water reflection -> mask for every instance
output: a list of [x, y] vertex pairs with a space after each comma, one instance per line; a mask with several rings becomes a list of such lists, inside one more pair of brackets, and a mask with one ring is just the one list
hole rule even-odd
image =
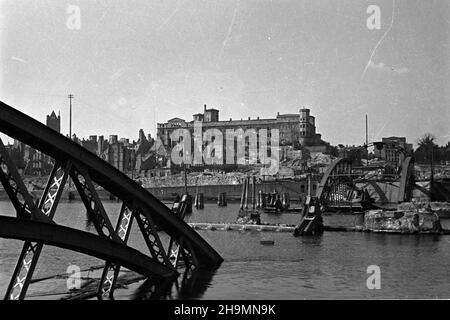
[[372, 233], [364, 233], [365, 240], [384, 246], [397, 246], [420, 247], [438, 247], [441, 242], [446, 238], [441, 235], [431, 234], [394, 234]]
[[84, 214], [86, 215], [85, 226], [86, 231], [91, 231], [95, 229], [95, 224], [94, 226], [95, 219], [94, 215], [87, 210], [85, 210]]
[[309, 236], [305, 236], [296, 238], [294, 239], [299, 239], [299, 244], [300, 242], [302, 246], [304, 245], [318, 247], [322, 247], [323, 240], [323, 236], [321, 235], [307, 235]]
[[216, 271], [197, 269], [193, 271], [187, 268], [186, 271], [175, 280], [167, 279], [159, 279], [155, 277], [148, 278], [136, 291], [132, 296], [132, 300], [158, 300], [187, 299], [198, 299], [202, 297], [211, 284], [212, 279], [216, 272]]
[[[449, 298], [448, 265], [450, 261], [450, 237], [434, 235], [403, 235], [351, 232], [326, 232], [321, 236], [295, 238], [289, 233], [221, 231], [202, 230], [198, 232], [225, 260], [221, 267], [214, 272], [198, 271], [179, 277], [176, 282], [161, 283], [153, 279], [143, 283], [137, 282], [122, 290], [116, 290], [117, 299], [222, 299], [344, 299], [413, 298]], [[76, 264], [85, 269], [95, 265], [103, 265], [103, 261], [88, 256], [45, 245], [34, 278], [42, 278], [65, 272], [69, 265]], [[88, 220], [85, 208], [81, 202], [63, 203], [59, 205], [55, 218], [57, 223], [85, 231], [96, 233], [92, 222]], [[22, 245], [20, 241], [0, 239], [0, 293], [5, 291], [15, 267]], [[231, 203], [226, 207], [219, 207], [215, 204], [205, 203], [205, 210], [194, 210], [188, 218], [190, 222], [234, 222], [240, 205]], [[368, 290], [366, 286], [367, 268], [370, 264], [380, 266], [382, 274], [382, 290]], [[61, 285], [43, 281], [30, 286], [30, 296], [65, 289], [66, 280], [62, 280]], [[356, 216], [334, 214], [323, 217], [327, 226], [354, 226]], [[133, 223], [129, 241], [130, 246], [144, 253], [149, 252], [137, 224]], [[297, 224], [299, 215], [264, 215], [262, 220], [271, 223]], [[104, 202], [105, 209], [113, 223], [117, 220], [120, 204], [115, 202]], [[10, 202], [0, 202], [0, 212], [15, 212]], [[261, 240], [273, 239], [274, 245], [261, 245]], [[443, 221], [443, 227], [450, 229], [449, 219]], [[168, 237], [161, 233], [161, 240], [167, 245]]]

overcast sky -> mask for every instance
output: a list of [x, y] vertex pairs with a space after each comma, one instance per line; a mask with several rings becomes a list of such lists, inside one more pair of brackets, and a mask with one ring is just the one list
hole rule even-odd
[[[167, 0], [33, 1], [3, 0], [1, 4], [1, 67], [0, 96], [1, 100], [43, 122], [52, 110], [61, 111], [63, 133], [68, 132], [68, 93], [75, 94], [73, 131], [79, 136], [115, 134], [137, 140], [139, 128], [154, 135], [157, 122], [164, 122], [173, 117], [180, 117], [190, 121], [194, 113], [202, 111], [204, 104], [220, 109], [220, 119], [256, 117], [274, 118], [277, 113], [296, 113], [301, 106], [310, 108], [323, 139], [334, 144], [361, 144], [365, 140], [364, 114], [369, 114], [369, 139], [373, 141], [385, 136], [405, 136], [413, 144], [424, 132], [433, 132], [441, 145], [450, 140], [450, 89], [449, 58], [450, 2], [426, 0], [315, 1], [287, 0], [204, 0], [171, 1]], [[378, 5], [381, 10], [381, 29], [369, 30], [365, 22], [370, 15], [366, 11], [369, 5]], [[71, 4], [80, 7], [81, 25], [79, 29], [70, 29], [67, 24], [70, 17], [66, 10]]]

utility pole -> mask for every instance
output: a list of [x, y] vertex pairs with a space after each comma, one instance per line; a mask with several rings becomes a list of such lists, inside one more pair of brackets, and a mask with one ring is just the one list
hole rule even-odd
[[183, 150], [183, 154], [184, 160], [183, 159], [184, 176], [184, 181], [185, 193], [187, 196], [188, 192], [188, 187], [187, 178], [188, 180], [187, 174], [187, 170], [188, 166], [186, 162], [187, 162], [188, 158], [188, 152], [185, 150]]
[[368, 116], [366, 113], [365, 119], [366, 135], [366, 145], [368, 145]]
[[430, 169], [430, 201], [435, 201], [434, 190], [434, 146], [432, 142], [431, 144], [431, 150]]
[[185, 194], [189, 193], [188, 192], [187, 185], [187, 167], [185, 162], [184, 164], [184, 182]]
[[[72, 139], [72, 100], [74, 97], [73, 93], [68, 95], [70, 107], [69, 108], [69, 139]], [[70, 192], [71, 186], [71, 180], [69, 176], [68, 186], [69, 194], [69, 201], [71, 198], [71, 190]]]
[[366, 113], [365, 118], [365, 132], [366, 130], [365, 134], [366, 142], [365, 141], [366, 149], [367, 165], [368, 165], [369, 160], [368, 143], [368, 116]]
[[72, 100], [74, 97], [73, 93], [68, 95], [70, 105], [69, 112], [69, 138], [72, 139]]

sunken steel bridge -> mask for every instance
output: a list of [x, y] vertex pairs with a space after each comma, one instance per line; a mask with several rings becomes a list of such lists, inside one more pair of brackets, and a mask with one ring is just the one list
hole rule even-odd
[[[60, 247], [96, 257], [105, 261], [104, 269], [98, 286], [97, 295], [99, 299], [112, 297], [121, 266], [158, 282], [177, 281], [180, 275], [184, 279], [197, 270], [215, 270], [224, 260], [206, 241], [183, 220], [185, 206], [180, 206], [179, 212], [174, 212], [147, 191], [114, 167], [86, 149], [46, 126], [0, 101], [0, 131], [17, 140], [22, 142], [54, 159], [54, 166], [40, 200], [32, 198], [0, 138], [0, 180], [16, 212], [15, 217], [0, 215], [0, 237], [25, 241], [5, 296], [7, 300], [24, 299], [44, 244]], [[60, 199], [68, 179], [72, 180], [89, 216], [92, 220], [97, 234], [82, 231], [56, 224], [53, 220]], [[109, 217], [96, 191], [100, 186], [121, 200], [122, 204], [115, 227]], [[133, 220], [136, 220], [149, 251], [148, 255], [128, 246], [127, 242]], [[159, 235], [165, 232], [170, 240], [164, 246]]]
[[[354, 167], [351, 159], [341, 158], [335, 159], [329, 166], [323, 176], [318, 188], [316, 195], [322, 205], [328, 210], [342, 210], [359, 211], [372, 208], [396, 208], [399, 203], [412, 201], [413, 196], [420, 197], [429, 195], [429, 192], [423, 187], [417, 184], [415, 180], [414, 167], [414, 159], [408, 155], [403, 160], [400, 166], [392, 173], [383, 172], [381, 168], [373, 167]], [[365, 203], [364, 198], [370, 199], [369, 203]]]

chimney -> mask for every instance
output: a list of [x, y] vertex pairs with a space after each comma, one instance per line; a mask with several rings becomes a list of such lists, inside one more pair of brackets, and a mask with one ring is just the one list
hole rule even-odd
[[208, 105], [204, 104], [204, 112], [206, 112], [207, 106]]
[[251, 120], [251, 117], [248, 117], [248, 120]]
[[109, 144], [114, 144], [118, 142], [118, 136], [116, 135], [110, 135], [109, 138]]
[[103, 151], [104, 136], [99, 136], [98, 139], [98, 147], [97, 152], [99, 156], [100, 156]]

